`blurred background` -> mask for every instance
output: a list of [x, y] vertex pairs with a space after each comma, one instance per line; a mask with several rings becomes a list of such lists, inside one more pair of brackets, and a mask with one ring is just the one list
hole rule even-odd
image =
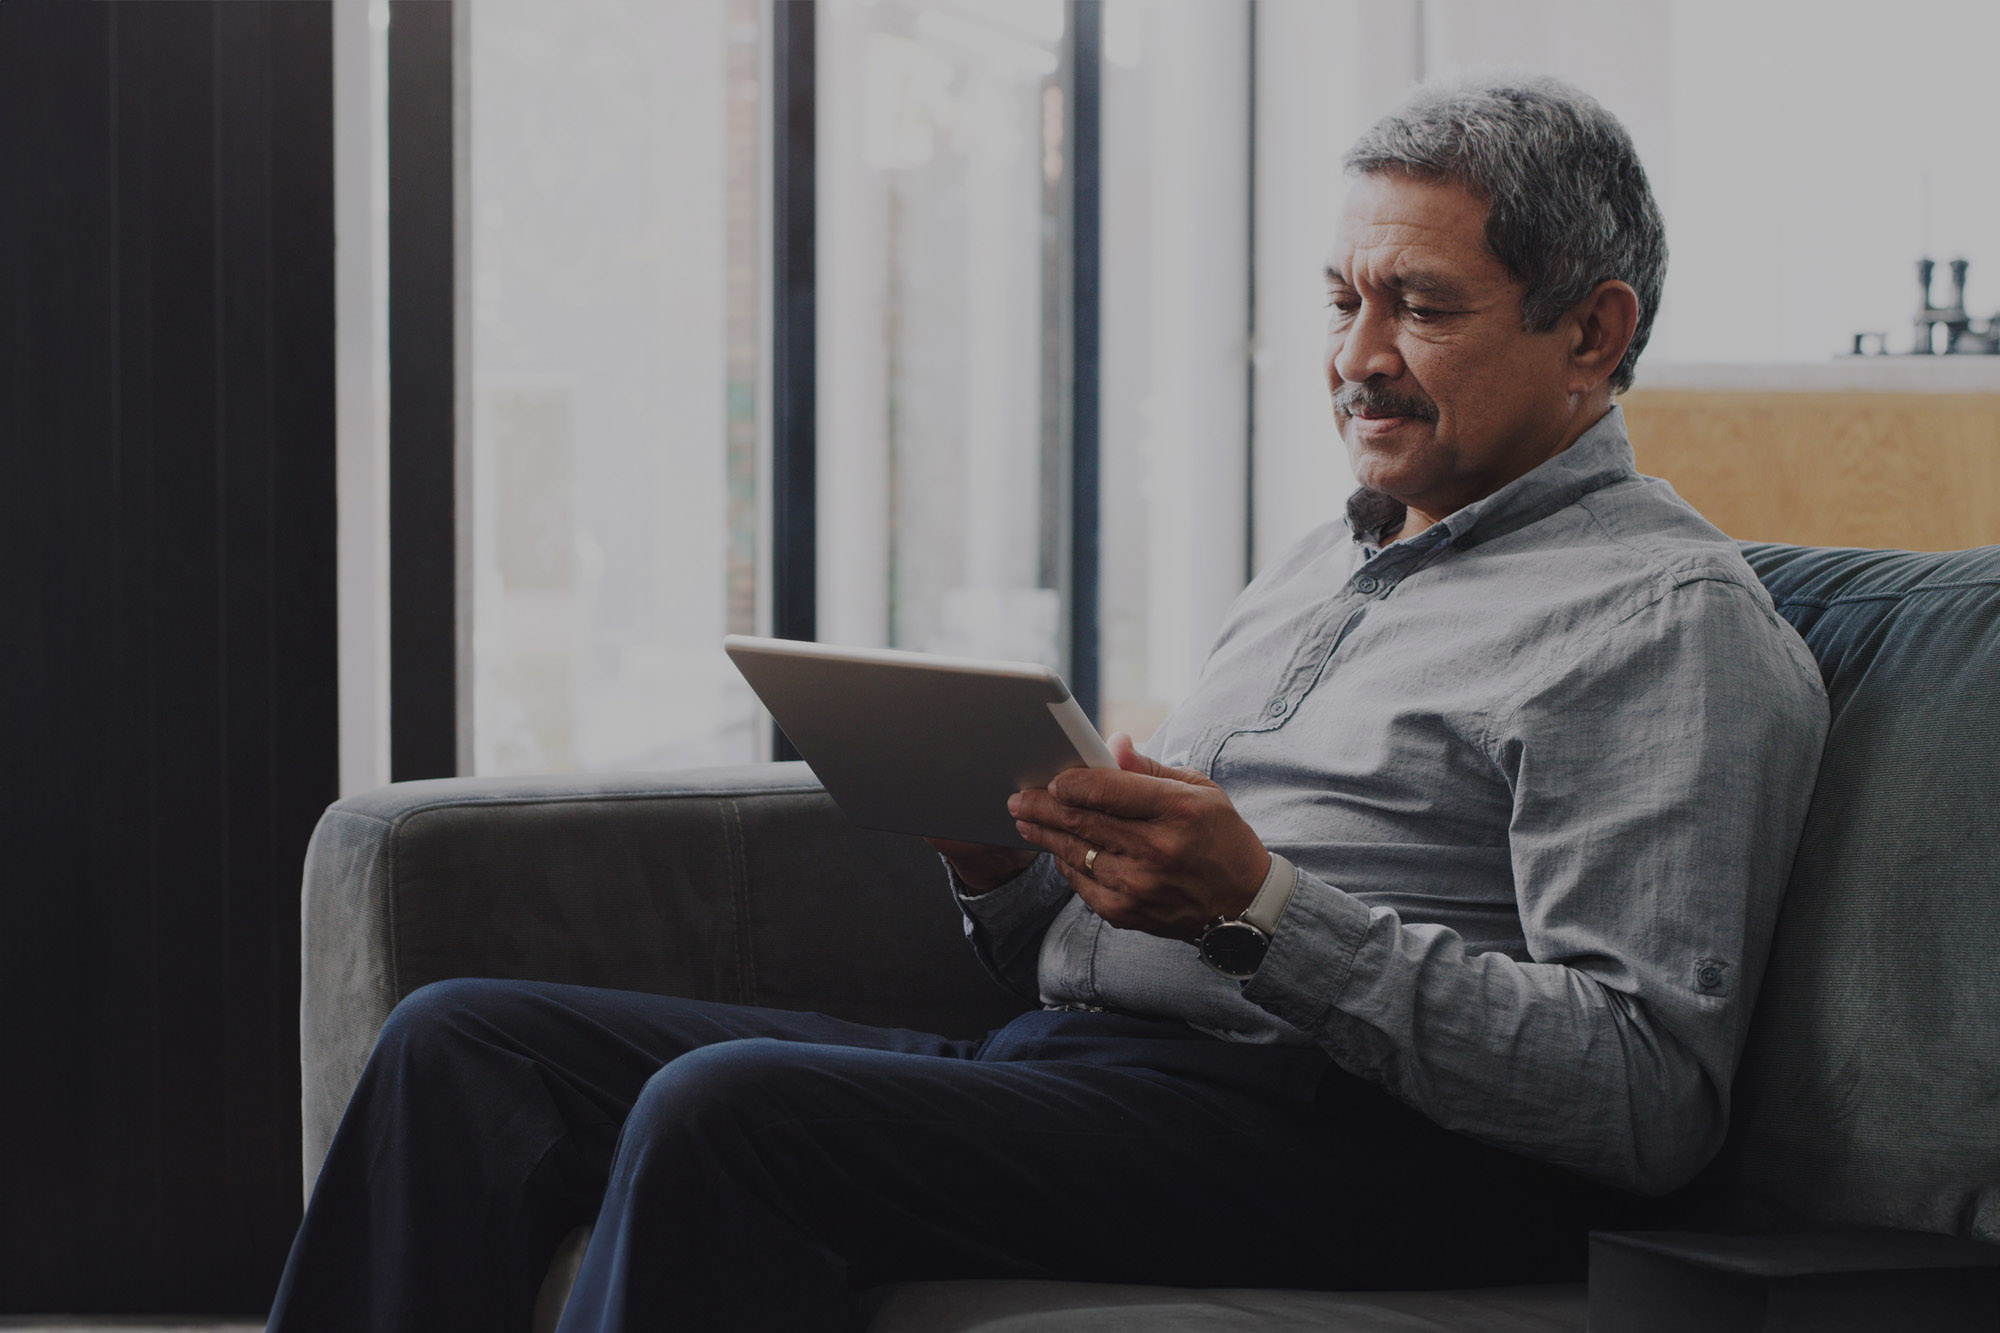
[[[1144, 736], [1187, 690], [1227, 601], [1259, 565], [1339, 509], [1348, 481], [1320, 385], [1320, 266], [1344, 187], [1337, 159], [1354, 134], [1419, 80], [1486, 66], [1552, 72], [1597, 95], [1632, 131], [1667, 214], [1673, 255], [1666, 302], [1644, 367], [1826, 363], [1871, 329], [1907, 344], [1917, 256], [1974, 256], [1969, 300], [2000, 304], [2000, 182], [1976, 107], [2000, 33], [2000, 8], [1946, 0], [1815, 5], [1811, 23], [1778, 0], [1104, 0], [1082, 72], [1073, 9], [1057, 0], [820, 0], [815, 71], [817, 298], [817, 636], [827, 641], [1043, 661], [1076, 676], [1069, 555], [1074, 313], [1069, 307], [1078, 178], [1096, 207], [1096, 663], [1099, 721]], [[750, 761], [769, 751], [751, 698], [715, 646], [723, 631], [757, 632], [766, 474], [759, 461], [766, 209], [769, 10], [752, 0], [477, 0], [463, 7], [470, 324], [470, 768], [482, 773]], [[1092, 81], [1102, 128], [1087, 162], [1068, 138], [1078, 77]]]

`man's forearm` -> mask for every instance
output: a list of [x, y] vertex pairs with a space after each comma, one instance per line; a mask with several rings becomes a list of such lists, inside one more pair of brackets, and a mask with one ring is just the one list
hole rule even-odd
[[1015, 849], [933, 838], [926, 840], [944, 859], [956, 877], [960, 892], [967, 897], [982, 896], [1014, 880], [1035, 861], [1037, 854], [1033, 849]]
[[964, 881], [951, 859], [943, 857], [956, 901], [965, 920], [967, 935], [979, 960], [1003, 987], [1031, 1003], [1039, 1001], [1038, 964], [1042, 941], [1055, 917], [1074, 897], [1067, 882], [1046, 855], [1039, 856], [1004, 883], [982, 892]]

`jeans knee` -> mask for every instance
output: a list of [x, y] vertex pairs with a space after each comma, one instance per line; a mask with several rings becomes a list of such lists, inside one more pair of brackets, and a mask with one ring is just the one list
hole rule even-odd
[[695, 1048], [671, 1060], [650, 1078], [633, 1108], [633, 1122], [651, 1137], [663, 1134], [707, 1138], [714, 1134], [738, 1132], [780, 1116], [797, 1100], [801, 1083], [810, 1077], [798, 1043], [762, 1037], [727, 1040]]
[[429, 1047], [454, 1041], [473, 1028], [498, 1022], [503, 1027], [505, 1012], [519, 1003], [521, 983], [477, 978], [454, 978], [427, 984], [408, 994], [392, 1011], [377, 1037], [376, 1050]]

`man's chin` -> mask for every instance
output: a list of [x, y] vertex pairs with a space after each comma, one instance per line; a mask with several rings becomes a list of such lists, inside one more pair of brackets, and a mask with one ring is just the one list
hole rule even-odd
[[1350, 418], [1342, 432], [1349, 458], [1350, 469], [1358, 483], [1392, 494], [1403, 488], [1398, 483], [1407, 483], [1412, 465], [1426, 450], [1432, 439], [1431, 423], [1418, 418], [1390, 418], [1399, 425], [1387, 430], [1379, 424], [1386, 419], [1367, 420], [1360, 418]]

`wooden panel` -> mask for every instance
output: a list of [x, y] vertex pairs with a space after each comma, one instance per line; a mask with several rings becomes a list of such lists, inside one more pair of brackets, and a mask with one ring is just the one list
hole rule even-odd
[[0, 791], [0, 1230], [0, 1312], [262, 1312], [298, 1219], [298, 874], [310, 828], [337, 788], [334, 579], [331, 12], [327, 3], [0, 3], [0, 371], [0, 610], [8, 690], [0, 747], [12, 760]]
[[2000, 393], [1765, 392], [1637, 390], [1621, 399], [1640, 471], [1666, 480], [1716, 525], [1735, 538], [1825, 545], [1941, 550], [2000, 543]]

